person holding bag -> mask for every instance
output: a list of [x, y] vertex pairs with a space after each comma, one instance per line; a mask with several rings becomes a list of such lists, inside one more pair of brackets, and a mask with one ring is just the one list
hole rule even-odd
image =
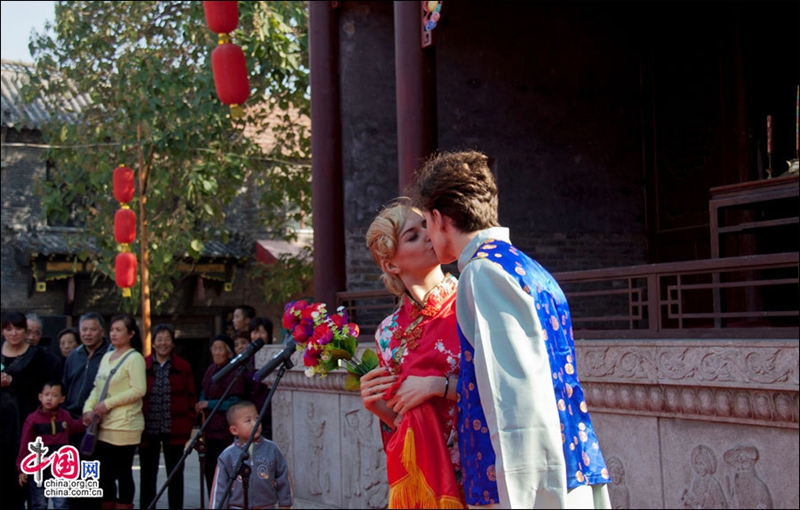
[[94, 383], [94, 387], [84, 406], [83, 423], [89, 426], [96, 415], [99, 420], [99, 428], [94, 455], [100, 462], [100, 487], [103, 491], [102, 509], [116, 508], [121, 509], [133, 508], [135, 486], [132, 473], [133, 457], [145, 426], [141, 403], [146, 391], [145, 361], [140, 352], [142, 343], [139, 330], [132, 316], [123, 314], [111, 318], [109, 336], [114, 350], [107, 352], [102, 359]]

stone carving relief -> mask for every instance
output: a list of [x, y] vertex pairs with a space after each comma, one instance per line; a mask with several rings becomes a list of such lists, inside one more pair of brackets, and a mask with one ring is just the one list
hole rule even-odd
[[758, 477], [755, 466], [759, 458], [759, 450], [753, 446], [738, 445], [725, 451], [723, 458], [732, 474], [725, 474], [725, 490], [717, 477], [718, 464], [716, 455], [712, 449], [706, 445], [700, 444], [693, 449], [690, 456], [690, 461], [694, 476], [690, 486], [683, 490], [680, 500], [685, 508], [702, 509], [714, 508], [719, 509], [731, 508], [736, 509], [773, 509], [772, 495], [766, 483]]
[[304, 459], [305, 467], [305, 472], [309, 473], [307, 481], [310, 493], [318, 496], [330, 492], [331, 484], [329, 469], [320, 470], [323, 457], [322, 453], [324, 448], [324, 435], [327, 422], [325, 419], [316, 417], [315, 406], [313, 402], [307, 402], [305, 408], [306, 413], [305, 420], [305, 433], [307, 435], [312, 454], [309, 458]]
[[773, 392], [741, 389], [733, 391], [724, 388], [704, 387], [641, 385], [585, 383], [584, 388], [587, 398], [587, 403], [591, 409], [635, 412], [648, 411], [671, 416], [677, 414], [684, 415], [688, 418], [707, 419], [723, 419], [727, 421], [746, 420], [750, 423], [757, 421], [769, 426], [787, 426], [798, 422], [798, 414], [797, 393], [782, 392]]
[[798, 384], [798, 353], [797, 349], [755, 348], [698, 347], [694, 348], [659, 348], [658, 363], [659, 376], [675, 380], [694, 378], [701, 381], [752, 383], [770, 384], [781, 383]]
[[609, 498], [614, 509], [626, 509], [630, 508], [630, 496], [628, 488], [625, 481], [625, 471], [623, 463], [617, 456], [607, 458], [606, 462], [612, 481], [608, 488]]
[[615, 376], [627, 379], [639, 379], [650, 380], [656, 372], [654, 360], [652, 359], [651, 350], [639, 348], [596, 347], [587, 347], [581, 349], [578, 359], [582, 362], [578, 370], [584, 378]]
[[737, 446], [725, 452], [723, 458], [735, 471], [733, 478], [727, 476], [728, 492], [732, 508], [743, 509], [769, 509], [773, 508], [772, 496], [765, 482], [758, 477], [755, 466], [759, 458], [759, 450], [752, 446], [737, 445]]
[[354, 449], [354, 464], [343, 473], [344, 481], [343, 496], [348, 499], [357, 499], [359, 503], [369, 508], [385, 508], [388, 503], [389, 489], [385, 474], [386, 470], [385, 457], [379, 431], [373, 414], [363, 409], [355, 409], [345, 413], [344, 442], [346, 448]]
[[795, 347], [772, 347], [750, 346], [737, 347], [723, 346], [674, 346], [662, 341], [649, 346], [614, 345], [610, 346], [578, 346], [579, 373], [584, 380], [588, 381], [594, 378], [602, 378], [606, 381], [618, 378], [640, 383], [667, 379], [685, 382], [694, 379], [698, 382], [776, 384], [787, 390], [800, 383], [800, 350]]
[[273, 395], [271, 403], [272, 409], [272, 414], [273, 440], [278, 446], [286, 459], [293, 459], [291, 426], [292, 420], [292, 397], [290, 392], [284, 391], [276, 391]]
[[717, 459], [715, 454], [707, 445], [697, 445], [691, 453], [691, 464], [695, 474], [690, 488], [684, 490], [680, 500], [685, 508], [699, 509], [724, 509], [728, 507], [726, 499], [721, 486], [715, 475], [717, 468]]

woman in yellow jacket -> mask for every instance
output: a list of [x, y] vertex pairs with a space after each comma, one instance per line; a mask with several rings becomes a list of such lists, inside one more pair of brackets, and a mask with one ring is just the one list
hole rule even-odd
[[[100, 421], [97, 445], [95, 449], [95, 458], [100, 461], [100, 487], [103, 491], [102, 508], [133, 508], [135, 488], [132, 472], [133, 457], [146, 423], [142, 411], [142, 399], [146, 392], [145, 360], [140, 353], [142, 344], [138, 327], [132, 316], [124, 314], [113, 317], [110, 322], [109, 337], [114, 350], [107, 352], [102, 359], [94, 383], [94, 387], [84, 406], [84, 423], [88, 425], [95, 414], [100, 416]], [[112, 369], [117, 369], [112, 377], [105, 398], [100, 402], [100, 396]], [[131, 348], [136, 350], [126, 357]]]

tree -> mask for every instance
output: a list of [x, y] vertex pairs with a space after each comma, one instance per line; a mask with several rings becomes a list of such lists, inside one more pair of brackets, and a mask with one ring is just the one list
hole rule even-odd
[[[113, 199], [111, 176], [114, 168], [124, 163], [140, 173], [140, 186], [131, 208], [138, 213], [140, 200], [146, 199], [147, 256], [153, 308], [158, 309], [168, 300], [183, 276], [177, 266], [181, 259], [197, 260], [210, 239], [229, 240], [224, 212], [246, 180], [251, 177], [261, 192], [259, 212], [267, 230], [280, 239], [293, 237], [289, 225], [310, 215], [310, 134], [306, 126], [293, 120], [309, 113], [307, 10], [306, 2], [239, 2], [240, 22], [232, 40], [243, 48], [247, 59], [251, 91], [243, 119], [231, 120], [228, 107], [217, 100], [209, 58], [218, 40], [205, 23], [202, 2], [108, 2], [55, 2], [55, 24], [33, 38], [29, 46], [36, 65], [26, 97], [37, 95], [53, 100], [85, 93], [91, 103], [78, 111], [65, 102], [54, 106], [63, 115], [55, 115], [42, 127], [45, 140], [51, 147], [45, 156], [57, 166], [50, 180], [41, 183], [43, 211], [54, 220], [76, 215], [85, 222], [85, 231], [97, 248], [96, 253], [81, 252], [80, 258], [94, 260], [95, 276], [114, 277], [114, 257], [118, 251], [113, 234], [113, 216], [119, 205]], [[276, 139], [269, 153], [253, 139], [268, 129]], [[131, 313], [140, 306], [136, 296], [125, 305]], [[139, 297], [139, 281], [132, 294]], [[253, 136], [243, 135], [245, 126]]]

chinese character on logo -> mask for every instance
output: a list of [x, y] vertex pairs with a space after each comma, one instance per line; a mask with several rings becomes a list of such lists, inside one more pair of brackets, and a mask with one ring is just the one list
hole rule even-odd
[[87, 461], [83, 460], [85, 461], [81, 461], [82, 470], [81, 471], [81, 478], [84, 479], [92, 478], [99, 479], [100, 463], [98, 460], [91, 461]]
[[48, 451], [47, 447], [43, 445], [41, 437], [37, 437], [35, 441], [28, 444], [28, 448], [31, 453], [24, 458], [20, 466], [23, 473], [28, 474], [33, 474], [37, 485], [41, 486], [43, 470], [49, 465], [54, 477], [72, 480], [76, 479], [79, 474], [80, 459], [79, 454], [76, 448], [70, 445], [62, 446], [60, 449], [49, 456], [45, 456]]
[[20, 467], [24, 474], [33, 474], [37, 486], [41, 487], [42, 481], [42, 471], [49, 465], [51, 458], [45, 456], [50, 449], [43, 445], [41, 437], [37, 437], [35, 441], [28, 443], [28, 448], [31, 453], [24, 458]]

